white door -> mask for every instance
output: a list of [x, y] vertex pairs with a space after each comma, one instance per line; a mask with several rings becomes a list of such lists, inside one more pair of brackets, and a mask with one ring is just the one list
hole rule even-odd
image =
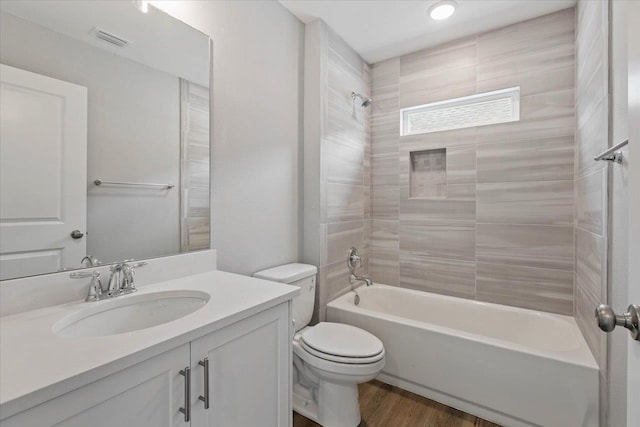
[[[629, 303], [640, 305], [640, 2], [629, 2], [628, 19], [628, 65], [629, 145], [629, 241], [628, 245], [629, 261], [628, 292]], [[640, 407], [639, 403], [640, 389], [640, 342], [629, 339], [627, 345], [627, 426], [637, 425], [640, 418]]]
[[86, 237], [72, 238], [72, 230], [78, 230], [84, 234], [86, 229], [87, 92], [87, 88], [5, 65], [0, 65], [0, 279], [53, 272], [66, 267], [78, 266], [86, 253]]

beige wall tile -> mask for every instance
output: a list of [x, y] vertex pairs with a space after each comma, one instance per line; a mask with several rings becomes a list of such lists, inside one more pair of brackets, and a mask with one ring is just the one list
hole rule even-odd
[[[345, 261], [348, 247], [357, 246], [363, 258], [362, 274], [367, 271], [369, 256], [370, 215], [372, 206], [379, 207], [379, 203], [372, 201], [371, 176], [371, 164], [372, 146], [371, 129], [375, 128], [381, 135], [376, 140], [379, 149], [387, 145], [397, 148], [397, 143], [392, 139], [399, 134], [398, 125], [389, 120], [380, 109], [385, 103], [383, 99], [378, 111], [384, 114], [372, 120], [371, 114], [372, 108], [365, 109], [355, 105], [351, 95], [352, 90], [371, 97], [373, 70], [334, 32], [322, 23], [314, 27], [320, 40], [316, 54], [326, 56], [318, 60], [326, 65], [318, 79], [320, 93], [316, 95], [325, 100], [320, 116], [317, 153], [319, 153], [319, 187], [317, 203], [305, 203], [305, 209], [318, 209], [319, 213], [305, 211], [305, 228], [305, 239], [313, 239], [314, 244], [305, 244], [305, 250], [314, 249], [309, 255], [320, 266], [314, 321], [325, 320], [327, 302], [349, 289], [348, 272]], [[388, 110], [396, 109], [397, 102], [389, 98]], [[318, 228], [315, 233], [315, 220]]]
[[371, 201], [371, 218], [398, 219], [399, 209], [399, 202], [398, 185], [391, 185], [389, 186], [372, 186]]
[[400, 80], [400, 93], [399, 102], [401, 108], [416, 106], [444, 100], [467, 96], [475, 94], [476, 88], [476, 65], [466, 67], [447, 69], [426, 74], [414, 75], [409, 76], [401, 75]]
[[327, 245], [326, 264], [332, 264], [338, 262], [342, 262], [346, 263], [348, 250], [352, 246], [362, 250], [364, 242], [364, 222], [360, 220], [347, 222], [327, 224]]
[[593, 308], [601, 302], [606, 302], [606, 270], [604, 266], [606, 258], [606, 209], [606, 164], [593, 161], [593, 157], [608, 147], [609, 128], [608, 69], [609, 54], [608, 49], [609, 30], [608, 25], [609, 2], [580, 0], [577, 4], [576, 59], [576, 113], [577, 117], [576, 148], [576, 263], [575, 286], [575, 313], [576, 320], [586, 339], [588, 345], [602, 369], [606, 371], [606, 336], [599, 331], [593, 319]]
[[381, 283], [396, 287], [399, 283], [399, 253], [397, 246], [393, 248], [385, 246], [383, 247], [372, 244], [370, 247], [369, 272], [372, 280], [377, 283]]
[[399, 177], [398, 176], [399, 172], [398, 167], [398, 156], [397, 152], [380, 154], [375, 154], [371, 156], [371, 186], [397, 186]]
[[470, 261], [448, 260], [428, 257], [428, 256], [400, 251], [400, 286], [408, 288], [473, 299], [475, 295], [475, 262]]
[[569, 226], [512, 225], [502, 224], [477, 224], [477, 261], [481, 262], [523, 266], [530, 267], [573, 271], [573, 227]]
[[605, 235], [605, 213], [604, 208], [606, 204], [606, 195], [605, 191], [606, 179], [606, 169], [602, 169], [580, 178], [576, 182], [576, 227], [586, 230], [599, 235]]
[[467, 144], [469, 145], [452, 146], [446, 147], [446, 157], [447, 169], [446, 167], [447, 181], [447, 185], [456, 184], [467, 184], [476, 182], [476, 148], [475, 144]]
[[398, 224], [399, 225], [398, 220], [387, 220], [373, 219], [371, 222], [371, 233], [369, 236], [371, 245], [398, 250], [399, 244]]
[[601, 100], [597, 103], [589, 116], [584, 120], [580, 120], [576, 133], [577, 162], [576, 167], [578, 176], [582, 176], [606, 168], [606, 163], [594, 161], [592, 158], [608, 148], [608, 102], [606, 98]]
[[545, 181], [562, 180], [573, 180], [574, 158], [574, 139], [573, 135], [537, 139], [513, 139], [509, 141], [494, 143], [479, 144], [477, 148], [477, 182]]
[[478, 91], [482, 92], [510, 87], [520, 86], [522, 96], [538, 93], [573, 88], [574, 84], [574, 22], [573, 9], [562, 11], [486, 33], [478, 36]]
[[576, 279], [584, 289], [587, 292], [596, 297], [604, 299], [605, 295], [606, 283], [605, 275], [606, 269], [606, 260], [604, 256], [606, 248], [606, 239], [602, 237], [576, 227], [576, 239], [575, 243], [576, 263]]
[[461, 221], [441, 220], [406, 218], [401, 216], [399, 227], [400, 249], [404, 253], [419, 254], [432, 257], [471, 261], [475, 261], [475, 221]]
[[585, 339], [599, 366], [606, 366], [606, 351], [602, 351], [606, 344], [606, 336], [598, 327], [593, 317], [595, 308], [602, 300], [592, 295], [586, 290], [586, 286], [578, 280], [576, 282], [575, 307], [575, 313], [576, 321]]
[[400, 190], [403, 191], [400, 210], [402, 216], [406, 218], [445, 219], [464, 221], [471, 221], [475, 220], [476, 208], [476, 204], [474, 200], [431, 199], [408, 199], [408, 190]]
[[451, 200], [468, 201], [476, 201], [476, 183], [470, 183], [468, 184], [447, 184], [447, 198]]
[[477, 184], [477, 221], [484, 223], [532, 224], [553, 225], [562, 225], [573, 226], [574, 209], [573, 198], [573, 180], [569, 181], [545, 181], [523, 182], [483, 183]]
[[363, 146], [355, 146], [327, 141], [325, 145], [326, 149], [325, 154], [326, 158], [327, 176], [327, 180], [330, 182], [357, 185], [361, 186], [364, 185], [365, 150]]
[[[500, 265], [492, 275], [490, 268], [482, 270], [482, 299], [565, 314], [573, 310], [574, 223], [575, 86], [574, 9], [560, 12], [389, 60], [371, 67], [374, 100], [371, 119], [371, 213], [370, 272], [374, 280], [429, 291], [472, 298], [476, 297], [476, 259], [485, 266]], [[400, 108], [513, 86], [521, 86], [521, 120], [517, 122], [409, 136], [398, 136]], [[410, 198], [410, 152], [446, 148], [446, 198]]]
[[541, 93], [521, 97], [520, 104], [520, 121], [494, 125], [478, 127], [476, 133], [476, 142], [479, 144], [501, 142], [522, 139], [535, 139], [552, 138], [560, 136], [571, 136], [575, 135], [574, 94], [574, 88]]
[[348, 185], [328, 182], [326, 185], [326, 215], [328, 223], [346, 221], [354, 221], [362, 218], [364, 214], [364, 194], [362, 186]]
[[410, 53], [400, 57], [400, 74], [402, 78], [410, 78], [416, 75], [427, 75], [450, 69], [467, 67], [475, 65], [477, 60], [476, 36], [470, 36], [433, 47]]
[[348, 292], [353, 288], [349, 281], [350, 270], [345, 262], [338, 262], [332, 264], [327, 267], [327, 279], [326, 283], [327, 289], [327, 298], [323, 305], [324, 305], [336, 298]]
[[500, 304], [513, 305], [525, 308], [569, 315], [573, 314], [573, 271], [568, 271], [545, 269], [508, 265], [492, 264], [479, 262], [477, 266], [477, 299]]

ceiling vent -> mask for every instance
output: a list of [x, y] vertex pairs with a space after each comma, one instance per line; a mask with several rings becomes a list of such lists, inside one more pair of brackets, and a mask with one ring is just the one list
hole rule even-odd
[[95, 36], [99, 39], [107, 42], [119, 47], [123, 47], [129, 44], [129, 41], [123, 38], [96, 27], [93, 31]]

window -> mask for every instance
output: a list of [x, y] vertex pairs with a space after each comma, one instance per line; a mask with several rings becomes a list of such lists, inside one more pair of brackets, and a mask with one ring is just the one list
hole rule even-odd
[[401, 109], [401, 135], [412, 135], [479, 126], [517, 121], [520, 117], [520, 87], [506, 89], [437, 102]]

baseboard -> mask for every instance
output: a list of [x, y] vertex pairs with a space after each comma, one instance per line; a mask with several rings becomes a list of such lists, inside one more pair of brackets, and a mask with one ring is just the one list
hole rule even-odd
[[375, 378], [384, 383], [395, 386], [459, 410], [494, 423], [507, 427], [532, 427], [537, 426], [520, 419], [515, 418], [503, 413], [495, 411], [485, 407], [477, 405], [468, 401], [457, 398], [448, 394], [437, 391], [409, 381], [404, 380], [388, 374], [382, 373]]

